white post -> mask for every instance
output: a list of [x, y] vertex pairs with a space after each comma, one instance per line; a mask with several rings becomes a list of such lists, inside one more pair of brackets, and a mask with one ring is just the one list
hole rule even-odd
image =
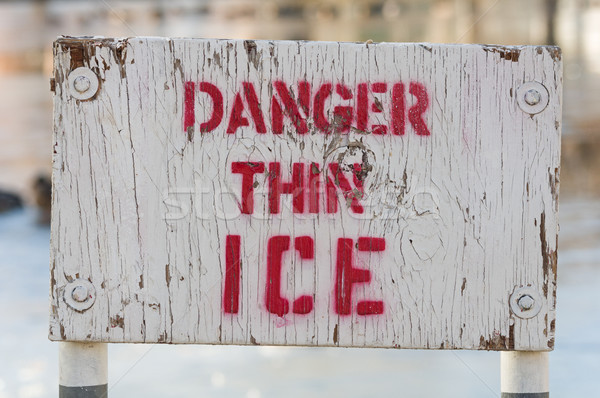
[[502, 398], [549, 398], [549, 367], [548, 352], [528, 352], [510, 351], [508, 352], [501, 352], [501, 394]]
[[103, 343], [85, 343], [61, 342], [59, 348], [59, 398], [106, 398], [108, 393], [108, 363], [107, 344]]

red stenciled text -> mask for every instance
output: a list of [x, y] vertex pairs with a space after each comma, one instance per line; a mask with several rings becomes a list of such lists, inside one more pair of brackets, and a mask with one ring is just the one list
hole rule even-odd
[[332, 163], [328, 164], [327, 170], [323, 170], [319, 164], [314, 162], [306, 163], [299, 162], [293, 163], [291, 176], [284, 176], [281, 170], [280, 162], [271, 162], [267, 164], [263, 162], [232, 162], [231, 167], [232, 174], [241, 174], [241, 200], [240, 209], [242, 214], [254, 214], [254, 176], [268, 171], [268, 206], [270, 215], [280, 213], [281, 196], [286, 195], [292, 196], [293, 213], [299, 214], [306, 213], [319, 214], [320, 206], [321, 184], [324, 184], [325, 208], [324, 213], [338, 213], [338, 192], [342, 193], [345, 200], [349, 202], [351, 211], [360, 215], [364, 210], [359, 200], [364, 193], [361, 169], [361, 165], [357, 163], [353, 164], [350, 172], [344, 172], [338, 163]]
[[[334, 285], [332, 289], [335, 314], [344, 316], [350, 315], [354, 312], [359, 315], [379, 315], [384, 313], [384, 303], [380, 300], [368, 300], [358, 301], [353, 308], [352, 295], [355, 285], [366, 284], [371, 281], [371, 271], [356, 267], [354, 256], [358, 253], [365, 252], [381, 252], [385, 250], [385, 239], [377, 237], [360, 237], [355, 241], [350, 238], [338, 238], [337, 245]], [[315, 261], [315, 243], [313, 238], [309, 236], [301, 236], [293, 238], [288, 235], [271, 236], [267, 242], [266, 284], [264, 288], [265, 296], [264, 304], [267, 311], [278, 316], [282, 317], [291, 311], [295, 314], [302, 315], [311, 313], [314, 309], [313, 297], [309, 295], [301, 295], [297, 297], [284, 297], [281, 286], [283, 275], [285, 271], [283, 260], [284, 254], [289, 251], [294, 251], [302, 264], [306, 261], [312, 260], [310, 265]], [[226, 235], [226, 270], [223, 294], [223, 312], [236, 315], [239, 311], [240, 289], [240, 267], [241, 237], [237, 235]]]
[[[271, 82], [270, 99], [261, 98], [253, 82], [242, 82], [233, 96], [229, 98], [223, 96], [224, 91], [211, 82], [201, 82], [185, 81], [184, 86], [184, 117], [183, 123], [184, 131], [189, 132], [198, 122], [200, 133], [209, 133], [223, 125], [226, 134], [235, 134], [240, 128], [249, 127], [259, 134], [266, 134], [269, 130], [266, 123], [270, 122], [270, 131], [274, 134], [284, 134], [284, 123], [287, 119], [297, 134], [308, 134], [310, 124], [323, 134], [340, 133], [347, 133], [353, 128], [376, 135], [405, 135], [408, 125], [417, 135], [426, 136], [431, 134], [424, 118], [430, 103], [429, 95], [424, 84], [417, 82], [382, 82], [360, 83], [354, 87], [339, 83], [326, 83], [316, 86], [306, 81], [301, 81], [294, 85], [279, 80]], [[197, 99], [202, 103], [204, 109], [211, 109], [210, 116], [197, 121], [196, 108]], [[379, 115], [388, 122], [384, 124], [372, 120], [373, 115]]]

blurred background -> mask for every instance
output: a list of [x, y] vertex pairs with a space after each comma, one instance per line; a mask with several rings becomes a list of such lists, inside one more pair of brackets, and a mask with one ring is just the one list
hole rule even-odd
[[[291, 40], [376, 41], [508, 44], [557, 44], [563, 49], [564, 95], [561, 185], [561, 234], [559, 244], [559, 280], [556, 349], [551, 355], [551, 389], [553, 397], [594, 397], [600, 389], [600, 309], [600, 107], [600, 0], [329, 0], [323, 1], [261, 0], [110, 0], [104, 1], [0, 0], [0, 398], [57, 397], [57, 345], [47, 341], [49, 220], [49, 181], [52, 141], [52, 101], [49, 82], [52, 66], [51, 42], [59, 35], [150, 36]], [[482, 352], [444, 352], [266, 347], [230, 347], [110, 345], [109, 387], [111, 397], [175, 397], [199, 395], [218, 397], [358, 397], [396, 394], [407, 397], [499, 397], [499, 353]]]

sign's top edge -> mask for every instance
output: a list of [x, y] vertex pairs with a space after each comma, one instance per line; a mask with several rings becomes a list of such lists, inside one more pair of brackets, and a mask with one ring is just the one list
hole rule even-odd
[[370, 40], [362, 42], [311, 41], [295, 40], [234, 39], [200, 38], [178, 37], [171, 37], [140, 36], [122, 37], [86, 36], [58, 36], [54, 44], [69, 44], [77, 42], [83, 43], [114, 44], [120, 43], [123, 44], [135, 39], [147, 41], [205, 41], [230, 42], [241, 42], [286, 43], [321, 44], [365, 45], [372, 46], [419, 46], [428, 49], [436, 47], [473, 47], [509, 51], [521, 50], [529, 48], [533, 49], [542, 48], [555, 54], [560, 59], [562, 52], [560, 47], [552, 45], [506, 45], [490, 44], [458, 43], [441, 43], [419, 42], [374, 42]]

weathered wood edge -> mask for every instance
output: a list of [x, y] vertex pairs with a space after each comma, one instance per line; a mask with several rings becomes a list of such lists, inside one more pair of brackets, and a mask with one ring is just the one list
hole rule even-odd
[[[110, 48], [114, 55], [116, 62], [122, 65], [125, 59], [124, 52], [130, 40], [162, 40], [166, 41], [181, 40], [205, 40], [201, 38], [173, 38], [151, 37], [124, 37], [118, 38], [96, 37], [81, 37], [61, 36], [54, 41], [53, 45], [56, 56], [56, 51], [69, 51], [71, 58], [71, 69], [86, 65], [87, 66], [90, 58], [96, 54], [96, 47], [105, 47]], [[298, 41], [284, 40], [278, 42], [309, 43], [333, 43], [347, 45], [383, 46], [390, 45], [396, 46], [401, 45], [412, 46], [416, 45], [430, 51], [432, 46], [479, 47], [485, 51], [498, 54], [501, 59], [517, 62], [522, 49], [535, 47], [539, 55], [544, 50], [556, 61], [562, 61], [562, 51], [559, 46], [547, 45], [506, 45], [484, 44], [474, 44], [418, 43], [371, 42], [360, 42]], [[210, 40], [229, 42], [242, 42], [251, 43], [256, 41], [273, 42], [272, 40], [214, 39]]]

